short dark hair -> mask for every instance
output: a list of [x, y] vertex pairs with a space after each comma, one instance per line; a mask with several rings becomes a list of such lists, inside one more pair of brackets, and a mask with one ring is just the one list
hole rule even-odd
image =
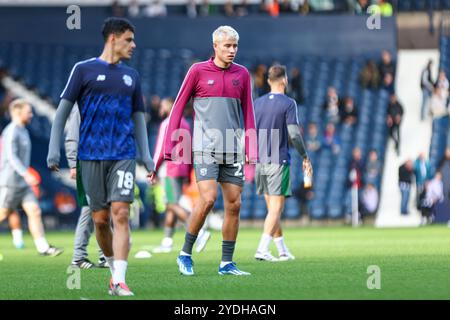
[[279, 65], [278, 64], [276, 65], [271, 66], [268, 72], [268, 79], [271, 81], [277, 81], [286, 77], [287, 77], [287, 73], [286, 68], [285, 66]]
[[118, 35], [122, 34], [128, 30], [134, 33], [135, 32], [135, 28], [127, 19], [123, 18], [110, 17], [106, 19], [105, 20], [102, 29], [102, 33], [105, 43], [108, 38], [110, 34], [114, 34]]

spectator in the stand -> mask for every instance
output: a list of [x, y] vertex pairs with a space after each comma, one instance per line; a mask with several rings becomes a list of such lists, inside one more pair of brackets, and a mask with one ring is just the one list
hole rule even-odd
[[125, 8], [119, 3], [120, 2], [116, 0], [112, 2], [111, 7], [111, 15], [114, 17], [124, 17], [126, 12]]
[[424, 185], [424, 188], [420, 194], [419, 199], [419, 205], [418, 209], [420, 210], [422, 216], [422, 220], [421, 224], [423, 225], [427, 224], [427, 221], [432, 214], [432, 204], [431, 204], [427, 201], [426, 196], [428, 188], [428, 186], [430, 183], [430, 181], [426, 181]]
[[298, 68], [293, 68], [291, 71], [291, 75], [289, 83], [289, 94], [299, 105], [303, 105], [304, 103], [303, 81], [302, 78], [300, 71]]
[[440, 162], [438, 167], [438, 171], [441, 172], [442, 176], [443, 186], [444, 198], [448, 200], [449, 198], [450, 200], [450, 147], [446, 147], [445, 154], [443, 158]]
[[432, 204], [433, 206], [437, 203], [442, 202], [444, 199], [444, 191], [443, 186], [442, 175], [438, 170], [435, 175], [434, 177], [427, 186], [426, 198], [428, 202]]
[[7, 104], [5, 104], [5, 98], [7, 91], [3, 84], [3, 79], [6, 75], [6, 71], [0, 68], [0, 118], [3, 118], [7, 112]]
[[429, 102], [429, 112], [432, 116], [434, 121], [448, 116], [448, 112], [446, 104], [446, 99], [442, 96], [441, 92], [441, 88], [437, 87], [436, 87]]
[[395, 93], [394, 82], [394, 78], [392, 74], [390, 73], [386, 73], [383, 78], [382, 84], [382, 88], [388, 92], [391, 95]]
[[368, 183], [376, 185], [378, 180], [381, 173], [381, 163], [378, 158], [378, 154], [377, 154], [376, 150], [371, 150], [369, 153], [368, 159], [365, 170], [364, 181], [366, 184]]
[[360, 73], [359, 80], [362, 87], [366, 89], [377, 89], [379, 85], [380, 81], [380, 76], [378, 68], [374, 60], [369, 60]]
[[194, 0], [188, 0], [186, 6], [186, 15], [190, 18], [196, 18], [197, 16], [197, 8], [196, 1]]
[[266, 0], [260, 0], [258, 13], [261, 14], [267, 14], [266, 5]]
[[312, 122], [308, 126], [308, 132], [306, 136], [305, 141], [306, 148], [312, 163], [314, 163], [318, 151], [320, 150], [321, 146], [321, 139], [319, 138], [317, 124]]
[[395, 143], [395, 148], [398, 156], [400, 153], [400, 127], [402, 120], [404, 111], [402, 105], [398, 102], [397, 97], [394, 93], [390, 97], [390, 101], [388, 105], [387, 112], [387, 125], [389, 129], [389, 133], [391, 137]]
[[360, 189], [362, 186], [362, 176], [363, 165], [361, 149], [359, 147], [355, 147], [352, 151], [352, 156], [351, 161], [348, 167], [347, 185], [347, 189], [345, 198], [345, 202], [346, 218], [350, 218], [350, 214], [352, 211], [352, 203], [359, 200], [353, 199], [351, 191], [353, 187]]
[[247, 0], [242, 0], [242, 1], [236, 8], [236, 16], [239, 17], [243, 17], [248, 16], [249, 13], [248, 4]]
[[371, 215], [373, 216], [376, 212], [378, 208], [379, 200], [379, 196], [378, 192], [376, 188], [373, 184], [369, 183], [368, 183], [363, 189], [360, 196], [359, 207], [359, 209], [362, 219], [367, 216]]
[[280, 0], [280, 13], [284, 14], [289, 13], [293, 13], [291, 5], [290, 0]]
[[393, 8], [391, 4], [388, 1], [384, 0], [378, 0], [377, 3], [372, 6], [371, 5], [372, 10], [371, 14], [380, 14], [385, 17], [389, 17], [393, 15]]
[[145, 8], [144, 11], [145, 16], [150, 17], [166, 17], [167, 15], [167, 9], [166, 5], [161, 1], [163, 0], [155, 0]]
[[199, 11], [200, 16], [205, 17], [210, 15], [210, 7], [209, 0], [202, 0], [202, 2], [200, 6]]
[[[364, 163], [362, 159], [362, 153], [360, 148], [359, 147], [355, 147], [352, 151], [352, 158], [349, 167], [350, 174], [352, 170], [355, 170], [356, 174], [356, 183], [359, 189], [360, 188], [362, 187], [362, 176], [364, 165]], [[351, 186], [353, 182], [351, 177], [349, 177], [349, 185]]]
[[331, 149], [332, 153], [336, 155], [340, 152], [340, 142], [337, 136], [336, 137], [336, 132], [335, 125], [332, 123], [328, 123], [326, 127], [322, 143], [322, 147]]
[[339, 117], [340, 103], [339, 98], [337, 92], [335, 88], [331, 86], [331, 87], [328, 88], [327, 93], [326, 101], [324, 103], [322, 107], [325, 113], [325, 118], [327, 122], [332, 122], [330, 123], [336, 124], [340, 121]]
[[411, 187], [413, 180], [414, 171], [413, 170], [413, 163], [411, 159], [408, 159], [404, 164], [399, 167], [399, 186], [401, 194], [401, 214], [406, 216], [409, 212], [409, 200]]
[[441, 88], [440, 89], [441, 91], [440, 92], [444, 100], [447, 101], [449, 94], [449, 82], [447, 78], [446, 74], [444, 70], [440, 70], [437, 81], [435, 85], [435, 87]]
[[235, 15], [234, 7], [233, 2], [232, 0], [226, 0], [226, 2], [224, 4], [224, 14], [228, 17], [234, 17]]
[[269, 92], [269, 88], [267, 80], [267, 66], [263, 64], [259, 64], [256, 68], [254, 74], [254, 82], [255, 98], [263, 95]]
[[428, 224], [432, 222], [435, 206], [438, 203], [444, 201], [444, 194], [443, 187], [442, 174], [438, 171], [435, 175], [433, 179], [427, 182], [425, 187], [421, 195], [422, 197], [421, 205], [422, 219], [422, 225]]
[[148, 114], [150, 115], [150, 120], [149, 118], [150, 125], [147, 125], [147, 128], [154, 125], [159, 126], [160, 122], [164, 119], [160, 116], [161, 98], [157, 95], [153, 95], [151, 98], [148, 110]]
[[307, 15], [311, 10], [309, 3], [309, 0], [293, 0], [292, 2], [291, 0], [292, 6], [292, 8], [293, 12], [297, 12], [302, 15]]
[[340, 110], [340, 121], [345, 125], [351, 126], [352, 125], [356, 123], [357, 123], [358, 117], [358, 113], [356, 108], [354, 104], [354, 101], [352, 97], [345, 97], [343, 105]]
[[381, 54], [381, 60], [378, 67], [379, 68], [380, 78], [384, 78], [386, 74], [391, 74], [395, 79], [395, 66], [393, 62], [392, 61], [392, 57], [390, 53], [386, 50], [383, 50]]
[[370, 5], [369, 0], [357, 0], [354, 7], [355, 14], [360, 15], [364, 15], [368, 14], [367, 10], [369, 6]]
[[416, 204], [418, 209], [420, 209], [420, 196], [424, 190], [426, 181], [430, 179], [431, 179], [431, 169], [429, 161], [425, 158], [425, 153], [421, 152], [416, 160], [415, 159], [414, 166], [414, 173], [416, 181]]
[[280, 8], [278, 0], [266, 0], [265, 4], [266, 10], [269, 14], [270, 16], [274, 17], [278, 17], [280, 13]]
[[431, 70], [433, 64], [433, 60], [429, 60], [425, 69], [422, 71], [421, 76], [421, 85], [422, 95], [421, 116], [421, 117], [422, 122], [425, 118], [426, 113], [426, 109], [428, 106], [428, 104], [434, 90], [434, 89]]
[[135, 18], [139, 16], [140, 14], [140, 9], [139, 0], [131, 0], [128, 6], [128, 16], [132, 18]]

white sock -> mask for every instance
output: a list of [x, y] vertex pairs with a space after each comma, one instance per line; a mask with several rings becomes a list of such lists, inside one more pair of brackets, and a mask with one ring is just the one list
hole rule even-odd
[[230, 261], [221, 261], [220, 266], [220, 268], [222, 268], [226, 265], [232, 262]]
[[259, 245], [257, 251], [261, 253], [264, 253], [269, 251], [270, 240], [271, 242], [272, 238], [273, 237], [267, 234], [263, 233], [261, 237]]
[[161, 246], [166, 247], [172, 247], [173, 243], [173, 239], [169, 237], [164, 237], [161, 243]]
[[288, 253], [289, 251], [284, 241], [284, 237], [282, 236], [283, 237], [274, 238], [274, 241], [280, 255], [283, 254]]
[[23, 242], [23, 233], [21, 229], [14, 229], [11, 231], [13, 239], [13, 243], [16, 245], [22, 244]]
[[106, 257], [105, 255], [105, 258], [109, 266], [111, 273], [112, 276], [114, 276], [114, 269], [115, 271], [114, 264], [114, 257]]
[[128, 264], [126, 260], [115, 260], [114, 262], [114, 266], [113, 283], [116, 284], [121, 283], [125, 283], [125, 277], [127, 269], [127, 264]]
[[34, 239], [34, 242], [38, 252], [41, 253], [43, 253], [47, 251], [50, 247], [45, 237], [39, 237], [41, 238]]
[[183, 251], [180, 251], [180, 255], [185, 256], [191, 256], [191, 254], [189, 254]]

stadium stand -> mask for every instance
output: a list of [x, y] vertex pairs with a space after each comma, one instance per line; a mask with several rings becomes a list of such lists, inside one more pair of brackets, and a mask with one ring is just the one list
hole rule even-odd
[[[434, 119], [432, 125], [432, 134], [430, 148], [429, 152], [431, 169], [433, 173], [435, 172], [439, 163], [444, 156], [445, 148], [450, 145], [450, 138], [449, 117], [443, 117], [438, 119]], [[450, 61], [449, 57], [450, 49], [450, 26], [448, 18], [443, 21], [441, 29], [440, 46], [440, 65], [439, 69], [444, 71], [447, 75], [450, 74]]]
[[[379, 60], [381, 49], [388, 49], [396, 60], [395, 40], [395, 23], [387, 19], [387, 27], [366, 46], [358, 46], [358, 52], [350, 45], [345, 48], [338, 42], [347, 41], [344, 37], [336, 38], [320, 29], [314, 31], [317, 36], [315, 46], [301, 47], [306, 35], [298, 35], [301, 41], [294, 46], [290, 45], [281, 52], [281, 47], [267, 48], [265, 54], [261, 55], [261, 46], [254, 38], [255, 48], [243, 41], [243, 49], [236, 62], [247, 66], [250, 70], [262, 63], [269, 65], [275, 61], [283, 63], [291, 70], [295, 67], [300, 69], [303, 78], [305, 102], [299, 106], [299, 119], [304, 127], [313, 122], [318, 123], [319, 135], [322, 139], [326, 124], [321, 111], [328, 86], [334, 86], [341, 97], [353, 97], [359, 114], [358, 123], [351, 125], [336, 124], [336, 133], [341, 143], [340, 154], [335, 154], [324, 148], [313, 161], [314, 171], [314, 197], [306, 207], [311, 219], [342, 219], [347, 209], [342, 200], [347, 196], [348, 172], [352, 150], [356, 145], [361, 149], [364, 162], [371, 149], [375, 149], [383, 164], [387, 138], [385, 120], [386, 108], [389, 97], [388, 93], [381, 89], [371, 90], [362, 88], [358, 82], [359, 73], [369, 58]], [[100, 47], [91, 44], [99, 40], [86, 39], [84, 46], [75, 38], [75, 44], [63, 40], [64, 35], [57, 35], [52, 41], [6, 41], [0, 38], [0, 61], [7, 69], [10, 75], [56, 105], [71, 69], [75, 62], [98, 55]], [[175, 46], [186, 42], [174, 35], [175, 47], [166, 46], [167, 39], [161, 41], [163, 48], [149, 45], [154, 40], [160, 40], [159, 35], [149, 36], [136, 50], [129, 64], [140, 71], [143, 93], [148, 100], [153, 95], [164, 96], [176, 96], [186, 71], [192, 62], [207, 58], [209, 42], [203, 43], [203, 47], [191, 47], [180, 48]], [[46, 118], [36, 116], [30, 128], [36, 155], [33, 159], [37, 168], [45, 172], [45, 160], [50, 124]], [[242, 219], [263, 219], [266, 213], [264, 199], [256, 195], [254, 183], [249, 183], [244, 187], [242, 214]], [[303, 181], [300, 157], [293, 151], [291, 173], [293, 190], [299, 189]], [[307, 212], [301, 212], [298, 198], [292, 196], [286, 203], [284, 218], [297, 219]], [[358, 21], [365, 23], [365, 20], [341, 20], [341, 27], [351, 30]], [[149, 127], [150, 148], [154, 149], [157, 127]], [[317, 26], [321, 23], [314, 19], [301, 21], [296, 27]], [[249, 24], [240, 20], [243, 40], [255, 32], [244, 28]], [[351, 37], [356, 44], [363, 40], [367, 29]], [[219, 192], [215, 210], [223, 210], [222, 196]], [[211, 21], [192, 26], [193, 30], [210, 27]], [[288, 18], [276, 22], [289, 24], [294, 28], [293, 21]], [[138, 30], [145, 30], [143, 21], [139, 21]], [[224, 24], [228, 20], [213, 22], [213, 25]], [[376, 182], [376, 187], [380, 189], [381, 175]], [[152, 28], [156, 22], [148, 22]], [[164, 27], [170, 23], [161, 21]], [[282, 34], [274, 34], [274, 40]], [[296, 39], [282, 39], [289, 42]]]
[[434, 10], [446, 10], [450, 9], [450, 1], [446, 0], [397, 0], [393, 2], [394, 7], [400, 12], [422, 11], [426, 11], [431, 8]]
[[[432, 134], [430, 143], [429, 156], [432, 176], [439, 170], [439, 166], [445, 155], [446, 148], [450, 147], [450, 125], [449, 116], [443, 116], [445, 117], [434, 118], [432, 122]], [[450, 71], [450, 62], [449, 58], [450, 42], [450, 20], [448, 16], [445, 16], [442, 21], [441, 26], [439, 47], [440, 53], [439, 70], [443, 70], [447, 76]], [[436, 205], [434, 213], [435, 222], [440, 223], [448, 221], [450, 204], [449, 195], [444, 193], [444, 201]], [[449, 183], [445, 179], [444, 184]]]
[[[384, 90], [368, 90], [360, 88], [358, 81], [358, 75], [366, 60], [373, 57], [361, 56], [333, 59], [314, 56], [308, 56], [285, 61], [288, 67], [298, 66], [304, 76], [306, 104], [299, 107], [299, 118], [304, 126], [310, 122], [318, 123], [321, 136], [327, 123], [322, 116], [322, 104], [328, 86], [335, 86], [340, 95], [353, 97], [359, 109], [359, 121], [355, 126], [338, 125], [337, 133], [341, 142], [341, 152], [337, 155], [326, 149], [322, 150], [313, 164], [316, 173], [314, 178], [315, 196], [311, 204], [311, 216], [316, 219], [328, 218], [340, 218], [343, 214], [342, 198], [345, 196], [349, 161], [353, 147], [357, 145], [362, 151], [364, 159], [371, 148], [383, 157], [386, 143], [385, 115], [388, 95]], [[29, 88], [34, 88], [42, 97], [48, 97], [56, 106], [67, 75], [75, 62], [94, 56], [100, 49], [93, 47], [73, 47], [11, 43], [7, 43], [2, 47], [1, 58], [9, 67], [9, 71], [14, 78], [22, 79]], [[141, 71], [143, 94], [148, 97], [153, 93], [162, 97], [169, 96], [176, 96], [185, 72], [194, 58], [194, 53], [187, 49], [175, 53], [165, 49], [155, 50], [148, 48], [136, 49], [135, 56], [129, 64]], [[255, 195], [254, 185], [244, 189], [243, 198], [247, 204], [243, 210], [243, 218], [262, 218], [265, 214], [265, 203]], [[34, 143], [37, 154], [45, 154], [46, 142], [50, 133], [50, 124], [46, 118], [37, 116], [30, 128], [36, 139], [42, 140], [42, 143]], [[291, 169], [293, 189], [299, 188], [303, 180], [301, 168], [301, 160], [294, 150]], [[298, 211], [299, 205], [294, 197], [286, 203], [285, 215], [289, 218], [297, 218], [302, 214]], [[150, 142], [152, 151], [156, 138], [156, 127], [151, 127], [150, 132]], [[223, 210], [220, 195], [215, 210]], [[38, 165], [45, 165], [45, 159], [41, 159]], [[380, 187], [379, 179], [376, 185]]]

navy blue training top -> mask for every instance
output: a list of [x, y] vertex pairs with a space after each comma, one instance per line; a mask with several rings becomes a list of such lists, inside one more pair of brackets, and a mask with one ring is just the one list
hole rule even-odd
[[111, 64], [98, 58], [94, 58], [76, 63], [72, 70], [65, 88], [60, 97], [78, 104], [81, 118], [80, 129], [80, 137], [78, 149], [78, 160], [115, 160], [136, 159], [136, 151], [134, 133], [134, 124], [132, 120], [132, 113], [139, 111], [144, 112], [144, 107], [138, 71], [124, 64], [125, 63]]
[[258, 150], [260, 163], [273, 163], [290, 165], [290, 158], [288, 140], [289, 139], [287, 126], [291, 124], [299, 124], [297, 114], [297, 104], [294, 100], [283, 94], [269, 93], [255, 100], [254, 104], [256, 124], [258, 136]]

